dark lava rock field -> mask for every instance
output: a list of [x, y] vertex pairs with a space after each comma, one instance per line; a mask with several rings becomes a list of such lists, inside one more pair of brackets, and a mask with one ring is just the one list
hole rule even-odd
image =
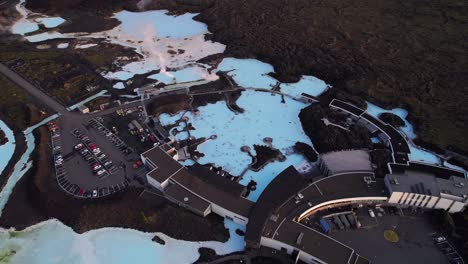
[[[387, 107], [405, 107], [410, 113], [409, 117], [422, 143], [429, 142], [441, 148], [456, 146], [464, 151], [468, 150], [468, 141], [464, 136], [468, 134], [468, 107], [466, 103], [468, 98], [468, 4], [463, 0], [287, 0], [162, 0], [158, 1], [146, 1], [145, 9], [165, 8], [174, 13], [189, 11], [201, 13], [195, 18], [206, 23], [213, 35], [208, 37], [227, 45], [226, 55], [244, 58], [255, 58], [272, 64], [275, 69], [275, 77], [288, 82], [295, 81], [304, 74], [317, 76], [335, 87]], [[81, 11], [84, 16], [107, 14], [117, 6], [138, 11], [137, 1], [100, 1], [70, 0], [30, 0], [27, 5], [36, 10], [47, 9], [51, 12], [66, 13], [69, 6], [73, 6], [73, 15], [77, 16]]]

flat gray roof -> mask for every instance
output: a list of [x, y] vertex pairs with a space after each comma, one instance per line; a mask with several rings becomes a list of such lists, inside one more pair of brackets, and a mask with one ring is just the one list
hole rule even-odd
[[[313, 229], [289, 219], [287, 219], [281, 226], [273, 239], [277, 240], [297, 248], [327, 263], [347, 263], [353, 254], [354, 250], [338, 241], [331, 238]], [[301, 233], [303, 234], [299, 244], [298, 243], [298, 238]]]
[[184, 169], [175, 174], [171, 179], [173, 181], [177, 184], [208, 201], [224, 208], [241, 216], [248, 217], [254, 204], [253, 202], [242, 197], [223, 190], [220, 186], [217, 181], [212, 181], [211, 178], [206, 178], [201, 175], [195, 175], [191, 174], [186, 170]]
[[407, 170], [403, 173], [389, 174], [386, 177], [393, 191], [415, 193], [436, 196], [440, 196], [441, 193], [457, 196], [463, 198], [464, 195], [468, 195], [468, 179], [452, 176], [448, 179], [439, 178], [432, 174], [425, 172]]
[[371, 167], [370, 157], [368, 152], [363, 150], [346, 150], [344, 151], [338, 151], [326, 153], [320, 157], [326, 165], [329, 170], [334, 174], [342, 172], [361, 171], [372, 171], [372, 165]]
[[201, 212], [205, 212], [210, 206], [210, 203], [195, 195], [181, 186], [177, 184], [170, 184], [165, 190], [165, 194], [171, 197], [180, 203], [193, 208]]
[[184, 167], [175, 160], [163, 150], [159, 147], [155, 147], [145, 152], [141, 155], [152, 162], [156, 167], [156, 168], [149, 172], [147, 175], [154, 179], [161, 184], [163, 182], [172, 176], [178, 171]]

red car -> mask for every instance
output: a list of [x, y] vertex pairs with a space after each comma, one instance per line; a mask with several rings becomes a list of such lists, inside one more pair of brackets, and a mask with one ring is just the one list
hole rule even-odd
[[132, 164], [132, 167], [136, 169], [137, 168], [139, 168], [142, 164], [143, 163], [139, 160], [135, 162]]
[[84, 189], [80, 188], [79, 193], [81, 195], [85, 194], [84, 193]]

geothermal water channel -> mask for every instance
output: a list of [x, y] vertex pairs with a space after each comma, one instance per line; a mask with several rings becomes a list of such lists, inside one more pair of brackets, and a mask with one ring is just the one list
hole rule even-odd
[[5, 135], [8, 141], [4, 144], [0, 146], [0, 175], [5, 176], [1, 174], [5, 168], [12, 157], [14, 153], [16, 145], [15, 144], [15, 139], [13, 131], [1, 120], [0, 121], [0, 130], [4, 131]]
[[58, 117], [57, 113], [47, 118], [35, 125], [28, 128], [23, 132], [25, 136], [26, 146], [26, 150], [15, 165], [14, 169], [0, 193], [0, 215], [1, 217], [4, 208], [12, 192], [15, 185], [21, 178], [31, 167], [32, 163], [29, 159], [31, 154], [35, 147], [34, 137], [32, 133], [34, 129]]

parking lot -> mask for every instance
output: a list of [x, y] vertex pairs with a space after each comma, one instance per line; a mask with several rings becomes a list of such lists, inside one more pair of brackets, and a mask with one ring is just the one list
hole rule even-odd
[[92, 119], [83, 124], [72, 124], [63, 119], [59, 119], [56, 124], [57, 128], [55, 132], [51, 132], [52, 138], [51, 144], [54, 149], [54, 157], [56, 168], [57, 180], [60, 186], [68, 193], [77, 197], [94, 198], [100, 197], [124, 190], [132, 181], [134, 177], [143, 174], [145, 169], [141, 166], [134, 168], [134, 164], [139, 160], [139, 155], [135, 153], [112, 133], [98, 122]]
[[422, 213], [416, 214], [407, 210], [394, 210], [383, 207], [381, 212], [373, 208], [374, 216], [372, 218], [368, 208], [363, 207], [354, 210], [357, 218], [361, 225], [360, 229], [352, 228], [345, 228], [341, 230], [334, 230], [330, 232], [330, 236], [346, 244], [373, 262], [386, 264], [395, 263], [449, 263], [447, 258], [444, 254], [437, 246], [434, 240], [435, 231], [430, 223], [427, 215]]

